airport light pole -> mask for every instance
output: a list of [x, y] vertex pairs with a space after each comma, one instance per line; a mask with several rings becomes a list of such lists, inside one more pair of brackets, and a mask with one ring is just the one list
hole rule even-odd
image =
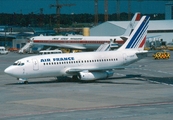
[[6, 48], [6, 25], [4, 29], [5, 35], [4, 33], [5, 36], [4, 45]]

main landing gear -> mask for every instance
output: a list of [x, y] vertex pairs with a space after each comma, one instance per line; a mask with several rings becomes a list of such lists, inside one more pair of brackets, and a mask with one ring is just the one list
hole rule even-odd
[[19, 78], [18, 79], [18, 80], [25, 84], [29, 84], [28, 83], [27, 79]]

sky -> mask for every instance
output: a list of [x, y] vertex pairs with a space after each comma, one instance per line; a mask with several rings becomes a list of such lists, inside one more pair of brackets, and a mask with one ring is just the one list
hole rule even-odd
[[[50, 8], [51, 3], [52, 4], [56, 4], [56, 0], [0, 0], [0, 13], [17, 13], [28, 14], [32, 12], [35, 14], [39, 14], [40, 12], [40, 8], [43, 8], [43, 13], [46, 14], [54, 14], [56, 13], [56, 9], [54, 8]], [[169, 0], [168, 1], [164, 0], [140, 0], [143, 2], [140, 2], [136, 0], [131, 0], [131, 13], [140, 12], [143, 14], [158, 13], [164, 13], [165, 9], [165, 2], [166, 4]], [[76, 14], [85, 13], [94, 14], [94, 0], [59, 0], [59, 4], [75, 4], [75, 6], [68, 7], [66, 6], [61, 8], [61, 14]], [[108, 0], [108, 13], [111, 14], [116, 13], [117, 11], [116, 4], [116, 0]], [[127, 0], [120, 0], [120, 12], [128, 12], [128, 4]], [[98, 5], [98, 13], [104, 13], [104, 0], [99, 0]]]

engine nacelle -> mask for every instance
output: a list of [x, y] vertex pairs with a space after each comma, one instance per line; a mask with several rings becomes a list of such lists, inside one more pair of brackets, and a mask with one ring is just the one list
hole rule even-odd
[[107, 78], [113, 76], [114, 72], [112, 71], [104, 71], [102, 72], [80, 72], [78, 76], [79, 81], [80, 80], [89, 81], [94, 80]]

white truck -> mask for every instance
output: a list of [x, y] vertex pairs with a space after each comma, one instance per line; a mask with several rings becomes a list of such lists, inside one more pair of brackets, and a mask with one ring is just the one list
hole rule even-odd
[[8, 51], [4, 48], [6, 47], [0, 46], [0, 54], [8, 54]]
[[41, 50], [43, 51], [39, 51], [40, 56], [41, 55], [50, 54], [61, 54], [63, 52], [60, 50]]

